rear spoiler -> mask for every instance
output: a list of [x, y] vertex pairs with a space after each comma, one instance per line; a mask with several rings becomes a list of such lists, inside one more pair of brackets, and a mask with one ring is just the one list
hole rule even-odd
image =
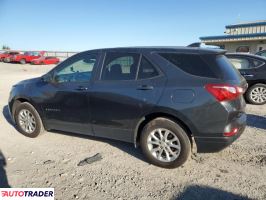
[[201, 47], [201, 43], [199, 42], [195, 42], [197, 43], [192, 43], [187, 46], [188, 47]]
[[195, 42], [195, 43], [190, 44], [186, 47], [191, 47], [206, 48], [217, 49], [221, 49], [221, 47], [220, 46], [212, 45], [207, 45], [203, 43], [199, 42]]
[[212, 50], [211, 53], [215, 52], [217, 54], [224, 54], [228, 51], [226, 50], [221, 48], [221, 47], [213, 45], [206, 45], [203, 43], [199, 42], [195, 42], [195, 43], [190, 44], [186, 47], [199, 48], [207, 50]]

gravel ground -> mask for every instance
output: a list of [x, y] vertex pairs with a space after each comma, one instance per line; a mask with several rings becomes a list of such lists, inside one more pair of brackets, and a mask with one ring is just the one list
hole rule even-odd
[[98, 139], [91, 137], [84, 137], [55, 132], [48, 132], [35, 139], [26, 138], [22, 135], [12, 126], [6, 105], [11, 86], [17, 82], [24, 79], [38, 76], [48, 71], [54, 66], [37, 66], [0, 63], [0, 104], [2, 111], [0, 118], [0, 149], [7, 162], [0, 162], [0, 184], [8, 184], [12, 187], [55, 187], [56, 199], [187, 199], [226, 199], [230, 200], [241, 199], [266, 199], [266, 106], [247, 105], [248, 121], [248, 126], [243, 135], [231, 146], [219, 153], [207, 154], [193, 154], [185, 165], [176, 169], [165, 169], [153, 166], [146, 162], [141, 153], [140, 149], [135, 149], [132, 144], [104, 139]]

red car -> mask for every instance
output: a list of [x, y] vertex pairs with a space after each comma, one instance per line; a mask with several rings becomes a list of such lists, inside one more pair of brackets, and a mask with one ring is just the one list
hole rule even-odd
[[10, 57], [10, 56], [19, 54], [19, 52], [15, 51], [7, 51], [5, 52], [0, 54], [0, 61], [5, 61], [3, 60]]
[[57, 58], [55, 57], [40, 57], [40, 58], [32, 60], [31, 63], [32, 64], [38, 65], [42, 65], [47, 64], [45, 65], [50, 64], [57, 64], [61, 61]]
[[39, 52], [35, 51], [31, 52], [25, 52], [24, 54], [20, 54], [16, 55], [10, 57], [10, 62], [18, 62], [22, 64], [29, 63], [33, 60], [38, 58], [43, 57], [45, 52], [43, 51]]

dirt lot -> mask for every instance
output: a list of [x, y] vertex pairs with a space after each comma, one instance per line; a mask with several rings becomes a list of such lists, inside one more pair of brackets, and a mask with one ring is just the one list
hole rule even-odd
[[[247, 106], [248, 120], [248, 126], [241, 138], [228, 148], [221, 152], [213, 154], [193, 154], [189, 160], [183, 167], [172, 170], [164, 169], [148, 164], [142, 156], [140, 149], [136, 149], [130, 144], [114, 141], [89, 137], [84, 137], [52, 132], [48, 132], [35, 139], [26, 138], [16, 131], [10, 120], [6, 105], [11, 86], [20, 80], [38, 76], [48, 71], [54, 66], [37, 66], [0, 63], [0, 104], [2, 111], [0, 118], [0, 149], [6, 160], [6, 165], [0, 161], [0, 183], [4, 184], [8, 180], [10, 187], [55, 187], [56, 199], [187, 199], [228, 199], [266, 199], [266, 106]], [[95, 158], [101, 158], [96, 162], [82, 166], [78, 166], [79, 161], [99, 153]]]

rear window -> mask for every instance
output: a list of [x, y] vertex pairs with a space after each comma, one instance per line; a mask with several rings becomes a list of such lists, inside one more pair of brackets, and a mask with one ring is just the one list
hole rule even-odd
[[162, 53], [158, 54], [160, 55], [167, 60], [182, 70], [190, 74], [197, 76], [214, 78], [218, 78], [217, 77], [214, 72], [209, 66], [201, 57], [200, 55], [194, 54], [186, 54], [168, 53]]
[[223, 72], [223, 77], [224, 79], [233, 80], [240, 80], [241, 78], [240, 72], [236, 69], [226, 56], [223, 55], [219, 55], [216, 57], [216, 61], [221, 70], [222, 74]]

